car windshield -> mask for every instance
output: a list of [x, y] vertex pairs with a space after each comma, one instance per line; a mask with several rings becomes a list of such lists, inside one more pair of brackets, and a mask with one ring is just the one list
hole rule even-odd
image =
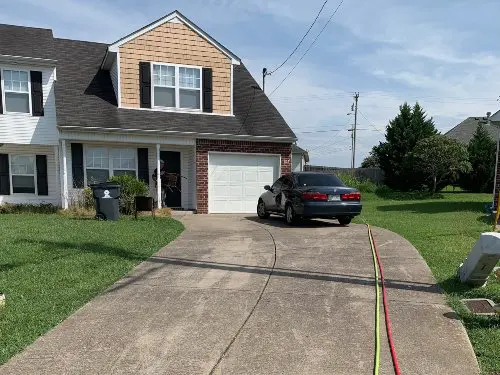
[[340, 179], [334, 175], [318, 174], [299, 174], [298, 177], [298, 182], [299, 186], [345, 186]]

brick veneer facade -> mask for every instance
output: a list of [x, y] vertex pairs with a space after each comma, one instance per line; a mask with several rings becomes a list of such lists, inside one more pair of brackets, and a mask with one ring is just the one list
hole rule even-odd
[[196, 139], [196, 170], [197, 176], [196, 180], [197, 186], [197, 212], [203, 214], [208, 213], [208, 152], [227, 152], [250, 153], [275, 154], [281, 155], [281, 174], [291, 173], [291, 144], [283, 143], [261, 142], [238, 141], [220, 140]]

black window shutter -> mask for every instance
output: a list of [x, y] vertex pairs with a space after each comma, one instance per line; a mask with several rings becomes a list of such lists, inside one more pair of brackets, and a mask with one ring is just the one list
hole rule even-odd
[[79, 143], [72, 143], [71, 146], [72, 166], [73, 184], [73, 188], [84, 188], [84, 177], [83, 154], [83, 145]]
[[151, 97], [151, 68], [149, 62], [139, 62], [139, 67], [140, 101], [140, 108], [152, 108]]
[[32, 113], [33, 116], [44, 116], [43, 100], [42, 71], [30, 71], [31, 87]]
[[203, 89], [202, 87], [203, 103], [203, 112], [213, 113], [213, 93], [212, 72], [212, 68], [202, 68], [202, 81]]
[[149, 185], [149, 175], [148, 148], [139, 148], [137, 149], [138, 161], [138, 179], [143, 181], [144, 182]]
[[[0, 91], [0, 114], [3, 114], [3, 109], [2, 98], [2, 94]], [[1, 68], [0, 70], [0, 83], [1, 81]]]
[[47, 155], [36, 155], [36, 165], [37, 179], [37, 183], [38, 195], [47, 196], [48, 194], [48, 187], [47, 164]]
[[9, 166], [9, 161], [8, 154], [0, 154], [0, 195], [10, 195], [10, 187]]

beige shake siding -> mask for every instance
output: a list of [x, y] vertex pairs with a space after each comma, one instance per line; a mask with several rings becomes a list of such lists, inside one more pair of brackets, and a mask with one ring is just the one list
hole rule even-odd
[[230, 95], [231, 60], [215, 47], [184, 24], [167, 22], [119, 47], [121, 90], [121, 106], [136, 108], [140, 107], [139, 94], [139, 62], [155, 62], [192, 65], [212, 68], [213, 76], [213, 113], [230, 114]]

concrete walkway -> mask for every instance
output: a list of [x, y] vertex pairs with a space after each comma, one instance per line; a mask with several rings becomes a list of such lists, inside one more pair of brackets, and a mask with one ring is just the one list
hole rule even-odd
[[[0, 368], [1, 375], [22, 374], [209, 374], [254, 307], [268, 278], [274, 258], [274, 237], [277, 254], [276, 268], [257, 307], [213, 374], [336, 374], [372, 374], [374, 350], [374, 290], [373, 265], [366, 228], [360, 224], [342, 228], [329, 222], [313, 221], [294, 228], [285, 227], [279, 218], [261, 221], [252, 217], [191, 215], [182, 218], [188, 228], [179, 238], [100, 296], [96, 298]], [[445, 302], [427, 266], [414, 247], [398, 235], [376, 228], [374, 234], [380, 250], [389, 286], [390, 309], [396, 345], [403, 374], [475, 375], [479, 372], [474, 354], [464, 329]], [[382, 374], [392, 374], [392, 365], [382, 324]]]

